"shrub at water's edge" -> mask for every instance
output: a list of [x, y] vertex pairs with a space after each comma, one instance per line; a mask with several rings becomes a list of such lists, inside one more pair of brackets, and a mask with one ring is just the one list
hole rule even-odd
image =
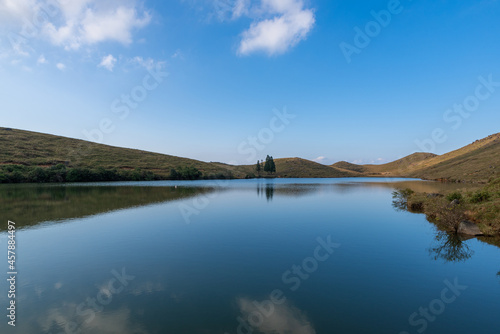
[[480, 189], [472, 192], [464, 190], [440, 194], [412, 193], [405, 191], [398, 191], [399, 196], [404, 197], [404, 201], [408, 210], [414, 212], [422, 212], [426, 214], [429, 221], [436, 223], [439, 227], [450, 232], [456, 233], [460, 222], [467, 220], [473, 221], [486, 236], [500, 236], [500, 177], [481, 187]]
[[4, 165], [0, 166], [0, 183], [48, 183], [71, 182], [97, 182], [120, 181], [142, 181], [165, 180], [187, 180], [210, 179], [229, 179], [234, 178], [230, 172], [204, 175], [201, 171], [194, 167], [181, 167], [177, 169], [171, 169], [169, 176], [161, 175], [149, 170], [143, 170], [139, 168], [131, 170], [126, 170], [114, 168], [106, 169], [101, 167], [95, 168], [73, 167], [68, 167], [62, 164], [49, 167], [14, 165]]

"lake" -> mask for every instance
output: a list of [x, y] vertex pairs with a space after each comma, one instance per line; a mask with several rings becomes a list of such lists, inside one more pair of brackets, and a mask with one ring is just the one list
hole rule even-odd
[[16, 222], [16, 328], [7, 325], [8, 258], [3, 256], [0, 304], [3, 312], [0, 333], [182, 333], [197, 334], [275, 333], [286, 334], [337, 333], [455, 333], [498, 333], [500, 325], [500, 248], [475, 239], [462, 240], [441, 234], [423, 215], [394, 209], [391, 193], [398, 187], [430, 192], [465, 186], [413, 180], [356, 178], [352, 179], [285, 179], [214, 181], [178, 181], [51, 185], [0, 185], [0, 253], [7, 255], [8, 236], [7, 220]]

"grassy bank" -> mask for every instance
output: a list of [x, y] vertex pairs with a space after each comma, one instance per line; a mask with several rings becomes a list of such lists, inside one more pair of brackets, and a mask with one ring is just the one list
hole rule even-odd
[[48, 167], [15, 165], [11, 165], [0, 165], [0, 183], [36, 183], [91, 182], [128, 181], [178, 180], [220, 179], [233, 179], [231, 172], [204, 175], [201, 171], [193, 167], [188, 167], [172, 168], [169, 174], [164, 173], [160, 174], [138, 168], [130, 170], [111, 168], [106, 169], [101, 167], [94, 168], [74, 167], [67, 167], [62, 164]]
[[405, 197], [407, 209], [412, 212], [418, 212], [425, 213], [429, 221], [435, 223], [441, 228], [453, 232], [461, 221], [466, 219], [474, 222], [487, 237], [492, 237], [496, 239], [495, 244], [500, 244], [500, 177], [483, 185], [479, 185], [473, 189], [467, 188], [460, 190], [431, 194], [414, 192], [410, 190], [399, 191], [401, 197]]
[[[15, 182], [26, 182], [18, 179], [27, 180], [31, 172], [38, 167], [37, 171], [41, 174], [53, 172], [49, 169], [58, 166], [65, 166], [66, 170], [76, 174], [88, 175], [86, 181], [101, 180], [111, 181], [116, 180], [170, 179], [172, 169], [178, 170], [196, 169], [202, 173], [200, 178], [243, 178], [247, 175], [239, 171], [238, 166], [204, 162], [191, 159], [127, 148], [116, 147], [75, 139], [9, 128], [0, 128], [0, 168], [4, 181], [11, 179]], [[56, 183], [59, 178], [48, 181]]]

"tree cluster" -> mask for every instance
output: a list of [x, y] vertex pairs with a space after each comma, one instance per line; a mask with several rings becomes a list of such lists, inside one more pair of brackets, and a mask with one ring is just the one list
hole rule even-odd
[[276, 172], [276, 168], [275, 163], [272, 156], [267, 155], [266, 160], [264, 166], [264, 171], [269, 173], [271, 174]]
[[140, 169], [136, 169], [131, 171], [125, 170], [109, 169], [105, 169], [101, 167], [95, 168], [79, 168], [68, 167], [63, 164], [58, 164], [47, 168], [36, 166], [12, 165], [5, 165], [0, 167], [0, 183], [46, 183], [69, 182], [93, 182], [116, 181], [148, 181], [160, 179], [161, 178], [150, 171], [144, 171]]
[[194, 167], [181, 167], [177, 170], [173, 168], [172, 168], [170, 172], [170, 179], [173, 180], [196, 180], [201, 178], [202, 174], [203, 173], [196, 168]]
[[265, 162], [263, 161], [257, 161], [256, 166], [255, 168], [258, 174], [259, 176], [261, 172], [261, 171], [268, 172], [266, 173], [271, 174], [276, 173], [276, 166], [274, 160], [272, 156], [267, 155]]

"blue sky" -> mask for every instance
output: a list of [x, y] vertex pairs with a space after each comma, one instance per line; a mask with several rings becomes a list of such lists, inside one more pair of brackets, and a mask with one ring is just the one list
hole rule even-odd
[[109, 0], [0, 0], [0, 70], [1, 126], [10, 127], [96, 141], [111, 145], [136, 148], [202, 160], [232, 163], [253, 163], [269, 154], [275, 157], [302, 157], [328, 164], [342, 160], [360, 163], [379, 163], [393, 160], [417, 151], [430, 151], [441, 154], [500, 131], [500, 4], [499, 0], [449, 1], [254, 0], [171, 0], [167, 1]]

